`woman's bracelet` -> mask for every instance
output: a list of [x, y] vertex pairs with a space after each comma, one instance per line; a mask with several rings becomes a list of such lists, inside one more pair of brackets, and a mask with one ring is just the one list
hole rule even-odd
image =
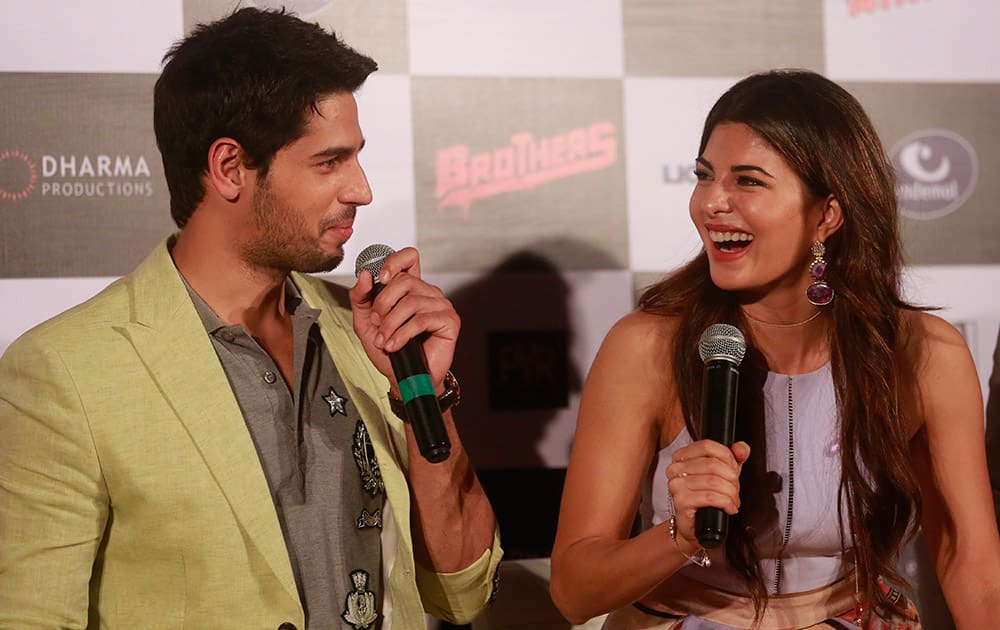
[[669, 520], [669, 535], [675, 546], [682, 556], [689, 560], [700, 567], [707, 568], [711, 566], [711, 561], [707, 551], [704, 547], [700, 547], [698, 551], [691, 555], [686, 554], [680, 547], [677, 538], [676, 516], [672, 513]]

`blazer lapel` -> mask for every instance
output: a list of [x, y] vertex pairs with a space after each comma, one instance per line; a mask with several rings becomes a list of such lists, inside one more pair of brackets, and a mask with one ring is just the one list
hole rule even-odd
[[133, 300], [133, 321], [123, 326], [123, 334], [131, 340], [136, 351], [183, 424], [248, 537], [259, 550], [292, 598], [298, 602], [298, 594], [283, 536], [266, 479], [255, 448], [234, 395], [208, 336], [164, 243], [130, 277]]

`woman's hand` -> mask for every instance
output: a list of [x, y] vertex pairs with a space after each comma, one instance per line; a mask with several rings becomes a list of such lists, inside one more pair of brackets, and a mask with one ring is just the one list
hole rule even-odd
[[672, 462], [666, 469], [669, 490], [673, 499], [676, 521], [676, 541], [681, 551], [689, 555], [701, 548], [695, 536], [694, 523], [696, 511], [704, 507], [716, 507], [731, 515], [737, 514], [740, 506], [739, 491], [739, 478], [743, 464], [750, 455], [749, 445], [741, 441], [728, 448], [718, 442], [705, 439], [680, 449], [674, 454]]

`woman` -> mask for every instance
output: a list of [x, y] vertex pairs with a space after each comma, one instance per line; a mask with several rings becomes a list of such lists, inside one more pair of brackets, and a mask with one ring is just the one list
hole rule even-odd
[[[566, 617], [577, 622], [611, 611], [605, 628], [918, 628], [914, 606], [883, 582], [902, 582], [894, 564], [898, 551], [919, 522], [929, 544], [945, 595], [959, 628], [990, 628], [1000, 615], [1000, 540], [992, 517], [983, 443], [983, 410], [978, 378], [964, 339], [948, 322], [905, 303], [898, 292], [901, 263], [893, 176], [877, 135], [859, 103], [838, 85], [810, 71], [775, 71], [745, 78], [723, 95], [708, 115], [701, 140], [690, 212], [705, 250], [677, 272], [645, 291], [636, 310], [616, 324], [605, 339], [585, 386], [552, 559], [552, 598]], [[736, 441], [731, 447], [699, 438], [703, 365], [696, 348], [703, 330], [715, 323], [731, 323], [745, 334], [748, 349], [741, 368]], [[725, 545], [708, 551], [697, 543], [693, 516], [702, 507], [720, 508], [731, 516]], [[639, 503], [641, 532], [630, 537]]]

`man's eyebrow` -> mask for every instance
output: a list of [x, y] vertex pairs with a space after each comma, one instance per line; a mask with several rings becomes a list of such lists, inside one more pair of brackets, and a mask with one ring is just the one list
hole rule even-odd
[[366, 142], [363, 138], [360, 145], [357, 149], [347, 146], [332, 146], [315, 153], [310, 157], [315, 158], [328, 158], [337, 157], [345, 155], [350, 155], [354, 153], [359, 152], [365, 147]]

